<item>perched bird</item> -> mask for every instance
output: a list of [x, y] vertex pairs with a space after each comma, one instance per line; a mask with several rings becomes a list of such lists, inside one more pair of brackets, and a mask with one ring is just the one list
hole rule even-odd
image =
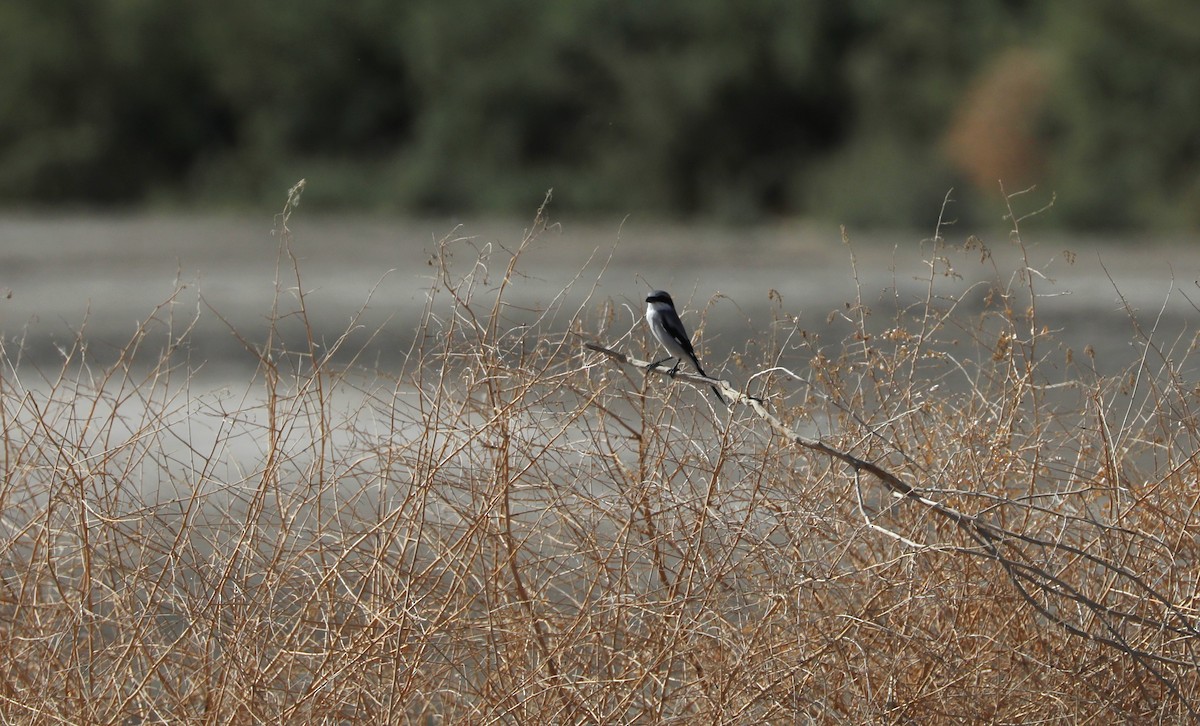
[[[670, 376], [675, 374], [683, 360], [687, 359], [701, 376], [708, 377], [698, 361], [689, 336], [676, 310], [671, 296], [664, 290], [654, 290], [646, 298], [646, 320], [654, 336], [670, 355], [654, 364], [658, 365], [674, 358], [676, 364], [669, 370]], [[727, 405], [718, 388], [714, 385], [712, 389], [720, 403]]]

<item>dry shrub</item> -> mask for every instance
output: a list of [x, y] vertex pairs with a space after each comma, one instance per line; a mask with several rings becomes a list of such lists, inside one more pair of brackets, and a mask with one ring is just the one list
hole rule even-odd
[[1044, 54], [1023, 47], [1002, 53], [973, 84], [958, 108], [943, 141], [943, 149], [954, 166], [979, 190], [993, 191], [998, 179], [1023, 184], [1042, 177], [1045, 153], [1042, 124], [1054, 71], [1053, 62]]
[[[544, 223], [541, 215], [512, 254], [449, 237], [440, 246], [422, 325], [401, 372], [329, 362], [346, 340], [285, 345], [278, 324], [306, 317], [303, 295], [281, 296], [266, 343], [254, 346], [262, 365], [244, 393], [197, 392], [178, 352], [188, 333], [165, 306], [148, 319], [115, 365], [91, 364], [82, 338], [56, 373], [32, 371], [8, 354], [0, 394], [3, 440], [0, 707], [8, 722], [210, 722], [621, 723], [1177, 721], [1194, 716], [1199, 703], [1196, 647], [1198, 410], [1195, 387], [1179, 373], [1190, 347], [1164, 352], [1149, 333], [1138, 340], [1146, 355], [1120, 377], [1100, 377], [1082, 355], [1065, 374], [1047, 375], [1042, 364], [1056, 343], [1039, 322], [1034, 268], [1013, 276], [998, 268], [980, 312], [959, 310], [967, 295], [934, 251], [927, 297], [877, 325], [862, 304], [842, 311], [856, 328], [835, 356], [813, 350], [811, 369], [794, 373], [776, 365], [808, 344], [797, 328], [779, 324], [740, 357], [747, 389], [764, 400], [719, 410], [704, 389], [592, 353], [582, 342], [640, 351], [638, 315], [582, 290], [535, 310], [508, 303], [521, 278], [519, 263]], [[281, 290], [304, 290], [287, 247], [286, 214], [281, 224]], [[155, 357], [145, 341], [166, 339]]]

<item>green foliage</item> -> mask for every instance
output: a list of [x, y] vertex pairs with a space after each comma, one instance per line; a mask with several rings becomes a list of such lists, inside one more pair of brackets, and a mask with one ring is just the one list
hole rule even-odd
[[899, 4], [870, 0], [616, 1], [474, 3], [464, 0], [240, 2], [236, 1], [63, 0], [53, 3], [7, 3], [0, 14], [0, 203], [255, 204], [302, 176], [310, 178], [314, 205], [452, 212], [525, 210], [553, 186], [559, 208], [755, 219], [767, 214], [810, 215], [871, 224], [919, 224], [952, 185], [966, 214], [997, 188], [973, 189], [943, 149], [947, 130], [992, 59], [1014, 47], [1046, 48], [1052, 61], [1048, 111], [1029, 109], [1037, 128], [1042, 190], [1057, 193], [1061, 221], [1098, 225], [1195, 224], [1200, 218], [1199, 137], [1200, 13], [1185, 0], [1070, 2], [1047, 7], [1013, 0]]
[[1200, 6], [1186, 0], [1155, 0], [1133, 4], [1109, 0], [1090, 0], [1057, 4], [1054, 19], [1064, 63], [1049, 129], [1054, 145], [1053, 163], [1062, 214], [1073, 224], [1091, 227], [1122, 226], [1195, 226], [1200, 223], [1200, 118]]

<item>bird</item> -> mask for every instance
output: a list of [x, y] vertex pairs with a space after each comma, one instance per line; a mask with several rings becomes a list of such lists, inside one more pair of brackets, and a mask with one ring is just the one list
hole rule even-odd
[[[670, 355], [662, 360], [653, 363], [651, 367], [659, 365], [675, 358], [675, 364], [667, 374], [674, 376], [685, 358], [701, 376], [708, 377], [698, 360], [689, 336], [677, 312], [670, 294], [663, 290], [654, 290], [647, 295], [645, 318], [653, 335]], [[717, 387], [713, 384], [712, 389], [718, 400], [723, 404], [728, 405]]]

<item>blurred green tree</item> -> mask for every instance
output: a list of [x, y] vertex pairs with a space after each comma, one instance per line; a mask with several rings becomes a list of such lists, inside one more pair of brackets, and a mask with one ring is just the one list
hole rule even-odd
[[0, 117], [0, 196], [46, 202], [72, 201], [123, 202], [141, 199], [161, 184], [178, 183], [179, 173], [213, 145], [228, 144], [232, 117], [216, 101], [205, 70], [196, 55], [197, 42], [185, 17], [162, 3], [67, 0], [51, 3], [9, 3], [0, 8], [0, 27], [5, 28], [0, 48], [0, 102], [6, 110]]
[[956, 217], [999, 208], [987, 178], [995, 173], [1027, 176], [1058, 197], [1056, 219], [1083, 225], [1194, 225], [1199, 222], [1200, 8], [1185, 0], [1073, 0], [1048, 6], [1023, 0], [975, 0], [900, 4], [871, 0], [681, 0], [475, 3], [464, 0], [298, 0], [285, 4], [232, 0], [61, 0], [0, 4], [0, 203], [257, 204], [303, 176], [311, 179], [307, 204], [459, 213], [527, 210], [552, 186], [560, 208], [754, 220], [765, 215], [812, 215], [858, 224], [927, 225], [949, 187], [959, 187]]
[[1051, 116], [1047, 126], [1050, 171], [1058, 196], [1059, 213], [1068, 224], [1085, 228], [1197, 226], [1200, 222], [1200, 57], [1200, 5], [1188, 0], [1149, 0], [1130, 4], [1115, 0], [1072, 0], [1055, 4], [1049, 31], [1061, 56], [1061, 74], [1051, 101]]

